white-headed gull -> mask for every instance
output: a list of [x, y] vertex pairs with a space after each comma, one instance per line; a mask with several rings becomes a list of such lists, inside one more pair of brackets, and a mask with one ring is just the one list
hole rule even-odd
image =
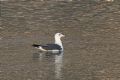
[[42, 51], [47, 52], [51, 51], [49, 52], [59, 52], [63, 51], [63, 47], [62, 43], [61, 38], [65, 36], [64, 35], [60, 33], [56, 33], [54, 37], [55, 37], [55, 43], [53, 44], [49, 44], [43, 45], [33, 44], [32, 46], [36, 48], [41, 50]]

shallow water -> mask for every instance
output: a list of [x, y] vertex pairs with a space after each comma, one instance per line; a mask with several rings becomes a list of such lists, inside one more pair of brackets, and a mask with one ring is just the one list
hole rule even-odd
[[[0, 80], [119, 80], [120, 78], [120, 21], [120, 2], [116, 0], [112, 2], [107, 2], [103, 0], [92, 0], [64, 1], [41, 1], [37, 0], [33, 1], [24, 0], [20, 1], [12, 0], [8, 0], [6, 1], [2, 1], [0, 7], [1, 5], [0, 32]], [[57, 55], [52, 55], [48, 53], [42, 53], [38, 50], [33, 48], [31, 45], [34, 43], [43, 44], [50, 43], [54, 42], [54, 33], [59, 32], [64, 33], [66, 37], [62, 39], [64, 47], [64, 53]]]

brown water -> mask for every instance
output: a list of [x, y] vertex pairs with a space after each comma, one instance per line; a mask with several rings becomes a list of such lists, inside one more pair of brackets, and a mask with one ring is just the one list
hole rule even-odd
[[[23, 0], [19, 1], [15, 0], [7, 0], [5, 1], [1, 1], [0, 5], [1, 9], [0, 21], [0, 80], [120, 80], [120, 1], [116, 0], [112, 2], [106, 2], [102, 0], [84, 0], [68, 1], [70, 0], [64, 1], [56, 1], [54, 0], [50, 1], [44, 0], [46, 1], [32, 0]], [[39, 52], [39, 50], [35, 49], [31, 46], [34, 43], [42, 44], [55, 42], [53, 37], [56, 32], [61, 32], [67, 36], [63, 39], [62, 39], [64, 47], [64, 52], [58, 55], [54, 55], [46, 54]]]

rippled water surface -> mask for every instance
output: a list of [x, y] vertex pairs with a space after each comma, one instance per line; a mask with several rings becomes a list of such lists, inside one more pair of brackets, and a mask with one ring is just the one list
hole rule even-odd
[[[5, 0], [7, 1], [2, 0], [0, 4], [0, 18], [0, 75], [0, 80], [120, 80], [120, 0], [114, 0], [113, 2], [109, 2], [102, 0], [79, 0], [73, 1], [75, 0], [59, 1], [52, 0], [47, 1], [47, 0], [43, 1], [37, 0]], [[64, 53], [56, 55], [47, 53], [43, 53], [36, 49], [31, 46], [34, 43], [43, 44], [50, 43], [54, 43], [54, 33], [59, 32], [64, 33], [66, 37], [62, 39], [64, 47]]]

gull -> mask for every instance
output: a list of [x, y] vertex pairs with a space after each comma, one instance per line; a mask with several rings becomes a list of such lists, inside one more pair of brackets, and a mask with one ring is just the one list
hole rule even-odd
[[32, 46], [40, 50], [40, 51], [47, 52], [54, 52], [52, 53], [57, 52], [62, 52], [63, 51], [63, 47], [61, 39], [63, 37], [64, 37], [66, 36], [60, 33], [56, 33], [54, 37], [55, 38], [55, 42], [52, 44], [40, 45], [42, 44], [33, 44]]

